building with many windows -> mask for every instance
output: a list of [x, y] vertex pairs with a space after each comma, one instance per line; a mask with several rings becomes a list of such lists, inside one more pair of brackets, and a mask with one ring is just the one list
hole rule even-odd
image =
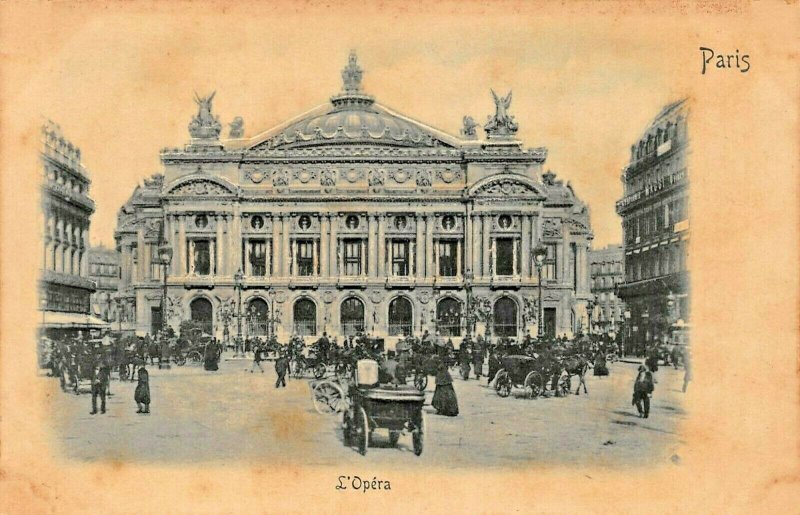
[[116, 322], [116, 297], [120, 273], [119, 254], [116, 250], [102, 246], [89, 248], [88, 257], [89, 277], [95, 282], [96, 290], [91, 297], [91, 305], [92, 313], [97, 317], [107, 322]]
[[[123, 303], [123, 326], [140, 334], [156, 331], [164, 321], [176, 328], [181, 319], [193, 318], [218, 337], [237, 334], [240, 319], [244, 336], [275, 331], [281, 339], [292, 333], [313, 337], [325, 331], [340, 336], [362, 331], [390, 339], [426, 329], [459, 339], [469, 328], [514, 337], [537, 329], [537, 272], [530, 249], [539, 244], [548, 249], [543, 268], [543, 326], [550, 335], [572, 334], [587, 322], [586, 304], [590, 297], [587, 250], [592, 237], [587, 206], [576, 197], [572, 187], [542, 169], [547, 154], [544, 148], [525, 149], [514, 137], [518, 124], [508, 112], [511, 97], [495, 97], [496, 113], [482, 129], [467, 116], [460, 136], [450, 135], [385, 107], [361, 90], [362, 71], [353, 54], [342, 73], [343, 90], [324, 105], [253, 137], [243, 138], [241, 117], [233, 121], [228, 139], [220, 140], [221, 124], [212, 111], [212, 97], [196, 98], [198, 112], [189, 125], [191, 140], [185, 147], [162, 150], [163, 172], [145, 181], [119, 211], [116, 238], [122, 269], [119, 292]], [[167, 297], [162, 303], [165, 271]]]
[[631, 146], [631, 161], [623, 171], [624, 197], [616, 203], [616, 211], [622, 218], [624, 238], [625, 282], [619, 289], [619, 296], [626, 302], [631, 314], [626, 333], [632, 345], [642, 347], [664, 339], [673, 325], [681, 321], [681, 325], [687, 323], [689, 318], [687, 252], [689, 241], [687, 158], [690, 150], [687, 128], [688, 107], [686, 99], [665, 106], [645, 131], [637, 143]]
[[40, 158], [42, 164], [41, 209], [43, 234], [39, 286], [43, 328], [49, 336], [89, 329], [103, 327], [104, 323], [91, 316], [90, 298], [95, 289], [95, 283], [89, 278], [87, 256], [90, 218], [96, 207], [89, 195], [90, 176], [81, 161], [81, 150], [63, 136], [60, 126], [49, 121], [42, 128], [42, 147]]
[[623, 326], [624, 321], [625, 305], [617, 295], [617, 287], [624, 282], [624, 254], [622, 246], [617, 244], [598, 249], [593, 249], [589, 251], [591, 291], [594, 296], [594, 305], [591, 312], [593, 334], [616, 335]]

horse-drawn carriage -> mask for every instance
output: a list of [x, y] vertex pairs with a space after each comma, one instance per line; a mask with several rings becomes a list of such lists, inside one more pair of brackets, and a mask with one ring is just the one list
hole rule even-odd
[[422, 408], [425, 400], [425, 393], [414, 386], [378, 384], [377, 362], [370, 360], [360, 360], [357, 369], [361, 369], [361, 373], [343, 383], [326, 380], [318, 382], [312, 389], [313, 402], [316, 410], [321, 413], [342, 413], [343, 444], [349, 447], [355, 445], [362, 455], [366, 453], [375, 429], [387, 429], [389, 441], [394, 447], [403, 433], [411, 433], [414, 454], [421, 455], [423, 448], [425, 425], [425, 420]]
[[499, 358], [502, 366], [494, 378], [496, 393], [502, 397], [508, 397], [511, 393], [513, 387], [524, 388], [526, 398], [534, 399], [546, 392], [549, 384], [552, 385], [552, 378], [558, 376], [554, 393], [564, 395], [569, 392], [570, 386], [569, 375], [562, 376], [560, 365], [554, 360], [541, 357], [535, 357], [524, 355], [509, 355]]

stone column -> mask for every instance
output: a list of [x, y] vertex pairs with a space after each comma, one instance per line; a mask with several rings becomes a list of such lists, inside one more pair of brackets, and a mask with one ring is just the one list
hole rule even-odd
[[290, 260], [293, 259], [293, 255], [287, 255], [290, 250], [290, 229], [291, 217], [287, 213], [281, 216], [282, 224], [281, 223], [282, 230], [282, 246], [281, 250], [282, 260], [282, 277], [289, 277]]
[[330, 248], [329, 241], [330, 215], [324, 213], [321, 217], [320, 242], [320, 275], [323, 277], [329, 277], [329, 252]]
[[458, 240], [457, 243], [456, 267], [456, 276], [461, 278], [462, 274], [462, 240]]
[[138, 250], [137, 263], [137, 278], [141, 281], [145, 280], [146, 276], [146, 268], [145, 270], [146, 262], [146, 246], [144, 238], [144, 229], [140, 227], [137, 230], [137, 246]]
[[297, 272], [298, 272], [296, 260], [297, 252], [297, 240], [293, 239], [290, 242], [290, 247], [291, 251], [290, 258], [290, 266], [288, 267], [287, 276], [298, 275]]
[[463, 235], [464, 249], [463, 248], [464, 256], [465, 268], [468, 269], [474, 270], [472, 263], [472, 254], [473, 248], [471, 240], [472, 238], [472, 218], [469, 209], [464, 219], [464, 231]]
[[332, 214], [330, 220], [330, 228], [331, 234], [329, 243], [330, 247], [329, 254], [329, 263], [330, 261], [329, 270], [331, 276], [337, 276], [341, 273], [340, 270], [338, 260], [338, 220], [339, 218], [337, 214]]
[[471, 223], [471, 231], [469, 245], [471, 247], [470, 256], [470, 263], [474, 277], [478, 277], [482, 275], [480, 254], [481, 250], [481, 222], [479, 217], [473, 213], [470, 215]]
[[416, 244], [415, 253], [416, 261], [415, 274], [417, 278], [422, 278], [425, 274], [425, 249], [423, 239], [423, 217], [419, 215], [415, 215], [416, 233]]
[[377, 277], [377, 256], [375, 250], [375, 242], [376, 238], [375, 233], [375, 216], [371, 214], [367, 214], [368, 224], [368, 231], [367, 254], [367, 263], [368, 275], [370, 277]]
[[485, 214], [481, 216], [482, 220], [482, 277], [489, 277], [491, 252], [490, 251], [490, 224], [491, 220], [489, 215]]
[[274, 215], [272, 217], [272, 240], [270, 257], [272, 262], [272, 276], [280, 277], [282, 269], [281, 256], [282, 256], [281, 241], [281, 217]]
[[153, 257], [152, 253], [154, 244], [150, 243], [145, 243], [144, 248], [144, 274], [142, 277], [147, 280], [154, 279], [152, 272], [152, 265]]
[[378, 248], [378, 260], [377, 277], [384, 277], [387, 275], [386, 270], [386, 240], [385, 236], [386, 224], [386, 214], [382, 214], [378, 216], [378, 242], [377, 240]]
[[179, 275], [184, 276], [187, 274], [187, 261], [186, 222], [186, 214], [177, 215], [179, 220], [178, 235], [178, 252], [179, 256], [178, 267]]
[[319, 240], [315, 239], [312, 242], [312, 275], [317, 275], [317, 273], [319, 262], [319, 254], [318, 250], [319, 246]]
[[426, 272], [425, 277], [430, 278], [434, 277], [435, 272], [433, 260], [434, 260], [433, 247], [433, 224], [436, 216], [428, 213], [425, 217], [425, 228], [426, 232], [425, 243], [425, 254], [426, 258], [425, 261]]
[[216, 253], [215, 257], [216, 261], [216, 265], [215, 276], [221, 276], [225, 275], [223, 256], [225, 246], [223, 242], [223, 215], [217, 214], [215, 215], [216, 231]]
[[522, 261], [520, 274], [523, 279], [530, 276], [531, 253], [530, 232], [530, 216], [524, 213], [521, 217], [521, 251], [520, 253]]

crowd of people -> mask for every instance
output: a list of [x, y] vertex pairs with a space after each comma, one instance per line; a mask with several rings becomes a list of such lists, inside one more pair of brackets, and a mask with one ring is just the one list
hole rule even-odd
[[[253, 362], [249, 372], [264, 371], [263, 363], [272, 356], [277, 377], [275, 388], [285, 387], [287, 375], [302, 363], [322, 362], [352, 374], [358, 359], [375, 359], [380, 365], [381, 382], [403, 385], [415, 374], [436, 375], [436, 388], [432, 403], [439, 414], [455, 417], [460, 411], [449, 368], [457, 366], [463, 379], [486, 377], [489, 385], [502, 367], [501, 360], [506, 355], [523, 355], [555, 361], [566, 355], [575, 354], [585, 357], [591, 364], [595, 376], [609, 375], [608, 359], [617, 360], [618, 343], [605, 339], [575, 338], [535, 339], [529, 333], [519, 339], [478, 334], [475, 338], [467, 334], [456, 350], [453, 340], [425, 330], [420, 337], [407, 335], [398, 342], [395, 350], [384, 351], [382, 340], [363, 333], [347, 336], [340, 342], [324, 333], [309, 347], [299, 335], [292, 335], [286, 344], [281, 344], [276, 337], [252, 337], [239, 341], [235, 348], [253, 353]], [[59, 378], [62, 390], [79, 394], [81, 384], [88, 386], [92, 396], [92, 414], [101, 413], [106, 413], [106, 397], [110, 395], [112, 373], [117, 372], [119, 380], [138, 381], [134, 397], [139, 413], [150, 413], [150, 391], [147, 364], [167, 369], [171, 360], [184, 359], [188, 351], [199, 354], [205, 371], [217, 371], [225, 346], [214, 337], [191, 338], [168, 329], [155, 335], [119, 337], [114, 338], [109, 331], [97, 338], [82, 332], [69, 336], [45, 340], [42, 349], [43, 361], [51, 376]], [[691, 374], [688, 356], [682, 347], [657, 344], [648, 349], [635, 381], [632, 403], [642, 417], [649, 417], [649, 400], [654, 390], [659, 361], [677, 368], [680, 364], [685, 368], [683, 390], [687, 389]], [[484, 365], [488, 359], [488, 374], [484, 375]]]

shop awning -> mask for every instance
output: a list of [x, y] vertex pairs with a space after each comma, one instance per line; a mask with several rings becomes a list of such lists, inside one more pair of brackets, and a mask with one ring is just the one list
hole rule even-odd
[[45, 311], [42, 318], [44, 328], [61, 329], [73, 328], [78, 329], [82, 328], [91, 329], [101, 329], [110, 327], [110, 324], [99, 318], [87, 314], [51, 311]]

